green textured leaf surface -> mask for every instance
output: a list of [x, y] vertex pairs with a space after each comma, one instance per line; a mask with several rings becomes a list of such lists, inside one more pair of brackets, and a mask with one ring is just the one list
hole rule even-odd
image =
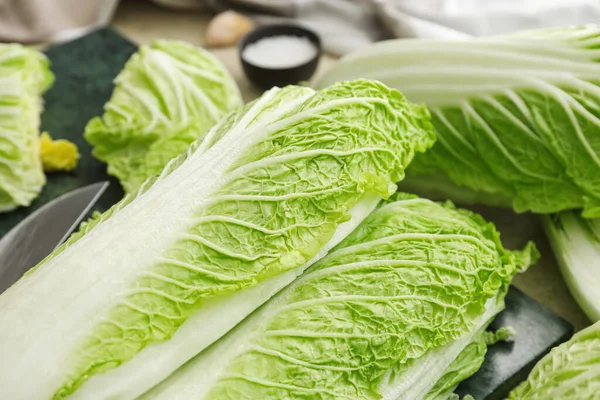
[[127, 192], [135, 192], [146, 179], [160, 172], [171, 159], [185, 152], [191, 143], [202, 136], [229, 112], [242, 106], [241, 96], [233, 79], [220, 61], [208, 52], [184, 43], [172, 40], [160, 40], [140, 47], [139, 51], [130, 58], [122, 72], [115, 79], [116, 87], [110, 100], [105, 106], [105, 114], [91, 120], [86, 127], [84, 138], [94, 146], [94, 155], [108, 164], [108, 172], [118, 178]]
[[445, 400], [449, 398], [458, 384], [478, 371], [484, 361], [487, 350], [486, 335], [485, 330], [481, 330], [475, 337], [472, 342], [468, 344], [455, 360], [451, 364], [442, 377], [436, 383], [429, 393], [426, 395], [425, 400]]
[[38, 143], [40, 119], [42, 108], [42, 95], [51, 85], [54, 79], [49, 67], [49, 62], [44, 55], [34, 50], [15, 44], [0, 44], [0, 212], [9, 211], [19, 206], [28, 206], [38, 195], [46, 181], [39, 157], [39, 147]]
[[[337, 244], [364, 216], [355, 209], [374, 206], [376, 198], [390, 196], [415, 152], [422, 152], [432, 145], [434, 138], [427, 111], [406, 101], [400, 93], [373, 81], [361, 80], [340, 84], [316, 93], [310, 88], [290, 87], [268, 91], [263, 97], [227, 117], [189, 148], [188, 153], [170, 162], [165, 170], [103, 215], [96, 217], [36, 269], [0, 296], [0, 325], [14, 327], [0, 332], [1, 369], [36, 377], [37, 386], [21, 385], [12, 374], [0, 375], [0, 395], [16, 400], [35, 398], [85, 398], [89, 396], [135, 398], [218, 338], [288, 282], [270, 284], [281, 275], [307, 266], [335, 236]], [[144, 361], [149, 353], [165, 360], [158, 369]], [[190, 319], [199, 329], [185, 330]], [[173, 342], [169, 340], [181, 331], [188, 332]], [[256, 293], [263, 282], [269, 290]], [[244, 307], [249, 308], [245, 315], [237, 315]], [[256, 288], [247, 299], [242, 294]]]
[[[492, 315], [500, 310], [504, 293], [518, 267], [514, 255], [504, 250], [493, 226], [472, 213], [456, 209], [450, 204], [440, 204], [399, 193], [373, 213], [328, 255], [221, 340], [201, 354], [148, 394], [142, 399], [374, 399], [417, 398], [404, 392], [392, 394], [413, 371], [401, 367], [423, 357], [431, 350], [438, 349], [479, 330], [489, 319], [486, 306], [492, 303]], [[443, 369], [440, 376], [425, 375], [420, 382], [426, 382], [425, 395], [445, 373]], [[402, 381], [389, 374], [391, 370], [403, 370]]]
[[[426, 400], [440, 400], [453, 399], [460, 400], [459, 396], [452, 394], [459, 383], [470, 377], [479, 370], [484, 361], [489, 346], [501, 341], [510, 339], [516, 334], [512, 328], [502, 328], [495, 332], [486, 331], [487, 326], [492, 320], [488, 320], [483, 323], [479, 331], [474, 333], [467, 344], [453, 360], [440, 378], [424, 398]], [[466, 400], [471, 396], [466, 396], [462, 400]]]
[[509, 394], [508, 400], [535, 400], [550, 399], [573, 400], [595, 400], [600, 399], [600, 321], [574, 335], [572, 339], [555, 348], [538, 363], [525, 381]]
[[[498, 198], [511, 198], [514, 211], [521, 212], [551, 213], [568, 209], [583, 208], [583, 216], [587, 218], [600, 217], [600, 68], [600, 28], [596, 26], [526, 32], [515, 35], [485, 38], [462, 42], [419, 40], [397, 40], [379, 43], [348, 55], [321, 80], [324, 85], [358, 76], [377, 79], [402, 91], [412, 101], [424, 104], [430, 109], [438, 140], [433, 149], [415, 160], [409, 172], [417, 176], [410, 188], [418, 188], [420, 178], [426, 194], [430, 194], [436, 182], [429, 183], [425, 174], [436, 179], [443, 173], [459, 187], [489, 194], [477, 196], [474, 200], [494, 205], [499, 203]], [[437, 185], [442, 197], [460, 200], [464, 197], [449, 185]]]

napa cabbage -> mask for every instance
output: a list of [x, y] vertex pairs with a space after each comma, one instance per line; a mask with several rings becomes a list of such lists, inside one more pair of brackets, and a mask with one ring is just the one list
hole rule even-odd
[[42, 95], [53, 83], [54, 77], [49, 68], [49, 61], [44, 55], [32, 49], [16, 44], [0, 44], [0, 212], [9, 211], [19, 206], [28, 206], [38, 196], [46, 181], [40, 158], [39, 139], [40, 116], [43, 106]]
[[322, 259], [229, 333], [144, 396], [142, 400], [285, 399], [439, 399], [446, 398], [458, 383], [476, 371], [481, 364], [488, 344], [503, 336], [485, 332], [485, 328], [504, 306], [504, 298], [513, 276], [539, 256], [531, 243], [522, 251], [513, 252], [505, 250], [493, 225], [472, 212], [457, 209], [450, 203], [440, 203], [400, 193], [381, 205], [351, 234]]
[[547, 355], [538, 362], [526, 380], [511, 392], [507, 400], [543, 400], [550, 399], [573, 400], [594, 400], [600, 398], [600, 321], [577, 333], [568, 341], [555, 348]]
[[426, 108], [409, 103], [401, 93], [374, 81], [360, 80], [341, 83], [317, 92], [305, 87], [274, 88], [255, 101], [231, 114], [190, 146], [188, 152], [172, 160], [161, 173], [144, 183], [136, 194], [131, 193], [104, 214], [95, 217], [39, 265], [0, 296], [0, 398], [13, 400], [109, 398], [134, 399], [214, 342], [293, 279], [347, 235], [375, 208], [379, 200], [393, 195], [415, 153], [427, 150], [435, 139]]
[[544, 226], [552, 248], [565, 281], [573, 296], [587, 316], [594, 322], [600, 320], [600, 219], [586, 219], [582, 218], [572, 211], [565, 211], [558, 214], [544, 217]]
[[94, 146], [93, 155], [108, 164], [108, 172], [119, 179], [126, 192], [135, 192], [146, 179], [160, 172], [171, 159], [186, 151], [190, 144], [203, 135], [229, 112], [242, 106], [242, 98], [234, 80], [219, 60], [207, 51], [179, 41], [171, 40], [158, 40], [148, 45], [143, 45], [130, 59], [115, 80], [116, 86], [102, 116], [94, 118], [87, 124], [84, 135], [87, 141]]
[[361, 77], [377, 79], [400, 90], [412, 101], [425, 104], [431, 112], [438, 140], [432, 150], [415, 160], [401, 189], [436, 197], [498, 205], [511, 205], [516, 212], [554, 213], [562, 210], [581, 208], [585, 218], [600, 217], [600, 71], [600, 26], [591, 26], [549, 29], [458, 42], [431, 40], [394, 40], [377, 43], [346, 56], [319, 81], [323, 87], [336, 81]]

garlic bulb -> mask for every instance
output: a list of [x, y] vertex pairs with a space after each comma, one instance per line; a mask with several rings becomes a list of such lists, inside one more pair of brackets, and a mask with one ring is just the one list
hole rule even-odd
[[250, 19], [239, 13], [232, 11], [227, 11], [219, 14], [212, 19], [209, 24], [206, 32], [205, 45], [209, 47], [231, 46], [237, 43], [237, 41], [254, 28], [254, 24]]

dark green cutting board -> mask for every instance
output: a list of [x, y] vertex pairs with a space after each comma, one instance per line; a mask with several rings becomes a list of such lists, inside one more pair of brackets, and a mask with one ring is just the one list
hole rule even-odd
[[[104, 104], [109, 100], [113, 87], [112, 82], [136, 47], [112, 29], [101, 29], [77, 40], [50, 48], [46, 52], [52, 63], [52, 69], [56, 76], [56, 81], [45, 97], [45, 109], [42, 119], [42, 129], [49, 131], [53, 137], [69, 139], [77, 144], [81, 153], [81, 159], [75, 172], [68, 174], [56, 174], [48, 176], [48, 182], [39, 198], [29, 207], [0, 215], [0, 237], [33, 211], [54, 198], [77, 188], [99, 181], [110, 180], [111, 186], [98, 203], [96, 208], [101, 211], [105, 210], [121, 198], [123, 193], [118, 182], [106, 175], [106, 166], [92, 157], [91, 148], [82, 137], [85, 125], [92, 117], [102, 114]], [[566, 322], [535, 301], [512, 287], [506, 299], [507, 308], [494, 322], [492, 328], [496, 329], [502, 326], [513, 326], [518, 332], [514, 343], [499, 343], [490, 348], [483, 366], [473, 377], [459, 385], [457, 392], [461, 394], [472, 394], [477, 400], [488, 399], [500, 399], [521, 380], [525, 378], [535, 362], [554, 346], [569, 338], [573, 328]]]
[[51, 200], [63, 194], [95, 182], [110, 180], [111, 184], [108, 190], [101, 198], [97, 206], [98, 210], [105, 210], [121, 198], [123, 193], [118, 182], [107, 175], [106, 166], [91, 155], [91, 147], [82, 136], [86, 123], [93, 117], [102, 114], [104, 104], [109, 100], [113, 87], [113, 80], [123, 67], [128, 58], [136, 51], [136, 46], [112, 29], [105, 28], [91, 33], [77, 40], [47, 48], [46, 54], [51, 62], [51, 68], [56, 78], [55, 83], [45, 95], [45, 109], [42, 115], [41, 129], [48, 131], [53, 138], [64, 138], [78, 144], [81, 156], [75, 172], [48, 174], [47, 183], [42, 192], [30, 207], [18, 209], [12, 212], [0, 214], [0, 238], [28, 215]]

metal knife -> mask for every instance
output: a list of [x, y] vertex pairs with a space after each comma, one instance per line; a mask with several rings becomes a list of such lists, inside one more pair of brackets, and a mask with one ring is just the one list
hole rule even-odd
[[110, 184], [108, 182], [99, 182], [67, 193], [51, 201], [27, 217], [0, 239], [0, 293], [2, 293], [30, 269], [36, 265], [66, 239], [78, 226]]

